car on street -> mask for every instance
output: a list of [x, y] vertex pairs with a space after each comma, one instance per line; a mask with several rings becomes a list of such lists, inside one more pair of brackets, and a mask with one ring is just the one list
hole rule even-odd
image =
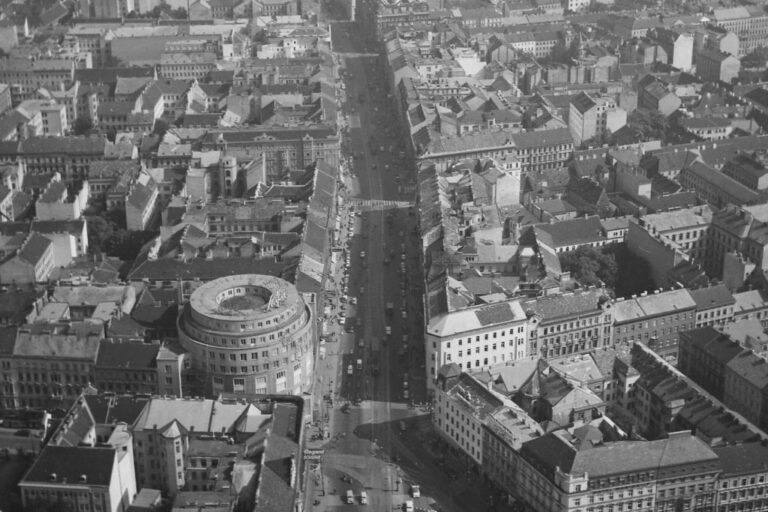
[[347, 374], [351, 376], [351, 374], [352, 376], [354, 371], [353, 369], [353, 365], [349, 364], [347, 370]]
[[360, 251], [360, 258], [365, 258], [366, 256], [366, 252], [364, 251]]
[[365, 291], [365, 288], [361, 286], [360, 289], [360, 295], [364, 295]]
[[403, 394], [403, 398], [405, 399], [409, 399], [409, 391], [406, 389], [404, 389]]
[[362, 359], [357, 359], [356, 363], [357, 367], [358, 370], [362, 370], [363, 363]]
[[385, 325], [385, 334], [387, 335], [391, 335], [391, 326], [387, 325], [386, 327]]
[[411, 496], [414, 498], [420, 498], [421, 496], [420, 490], [420, 486], [418, 485], [412, 485], [411, 488]]
[[403, 319], [406, 319], [407, 317], [407, 312], [406, 310], [402, 310], [401, 314]]

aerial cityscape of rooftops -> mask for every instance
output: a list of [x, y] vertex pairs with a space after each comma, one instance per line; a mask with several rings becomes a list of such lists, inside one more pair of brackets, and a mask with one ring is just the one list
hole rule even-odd
[[0, 511], [5, 512], [676, 512], [768, 512], [768, 2], [739, 0], [0, 0]]

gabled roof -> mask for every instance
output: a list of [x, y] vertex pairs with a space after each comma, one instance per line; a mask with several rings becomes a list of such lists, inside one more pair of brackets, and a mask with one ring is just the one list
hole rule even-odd
[[21, 485], [28, 484], [58, 484], [67, 483], [73, 485], [79, 485], [106, 487], [110, 485], [113, 469], [116, 462], [117, 453], [113, 447], [100, 448], [82, 447], [46, 446], [41, 452], [30, 469], [21, 481]]
[[549, 224], [541, 224], [534, 227], [537, 239], [542, 243], [554, 249], [577, 245], [587, 244], [598, 241], [603, 240], [602, 225], [598, 216], [565, 220]]
[[735, 300], [732, 294], [724, 284], [719, 284], [714, 286], [692, 290], [689, 292], [692, 299], [695, 301], [697, 310], [701, 311], [712, 308], [717, 308], [735, 304]]
[[103, 369], [112, 369], [117, 368], [129, 370], [151, 370], [156, 368], [156, 359], [159, 349], [159, 345], [155, 344], [135, 343], [115, 343], [102, 340], [99, 349], [98, 356], [96, 362], [96, 367]]
[[571, 99], [570, 103], [581, 113], [583, 114], [587, 112], [596, 106], [595, 102], [590, 96], [583, 92]]
[[51, 240], [44, 236], [34, 232], [32, 232], [27, 239], [18, 254], [19, 258], [33, 265], [35, 265], [42, 259], [46, 252], [52, 244]]

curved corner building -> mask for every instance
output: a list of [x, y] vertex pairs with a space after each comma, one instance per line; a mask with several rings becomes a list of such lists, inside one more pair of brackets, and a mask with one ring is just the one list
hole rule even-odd
[[205, 392], [214, 396], [222, 392], [239, 392], [260, 394], [275, 393], [298, 394], [308, 389], [311, 382], [313, 358], [312, 342], [313, 324], [310, 310], [294, 286], [281, 279], [263, 275], [247, 274], [220, 278], [202, 285], [193, 292], [178, 319], [179, 340], [190, 355], [194, 369], [204, 380]]

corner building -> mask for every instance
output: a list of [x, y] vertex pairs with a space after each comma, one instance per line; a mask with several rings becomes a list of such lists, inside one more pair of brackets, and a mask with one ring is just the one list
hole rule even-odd
[[313, 358], [312, 343], [313, 326], [311, 312], [294, 286], [279, 278], [261, 275], [235, 275], [210, 281], [194, 291], [178, 318], [179, 341], [190, 354], [193, 368], [199, 376], [195, 389], [185, 390], [185, 394], [203, 394], [214, 396], [222, 392], [238, 392], [256, 394], [299, 394], [308, 388], [311, 382]]

